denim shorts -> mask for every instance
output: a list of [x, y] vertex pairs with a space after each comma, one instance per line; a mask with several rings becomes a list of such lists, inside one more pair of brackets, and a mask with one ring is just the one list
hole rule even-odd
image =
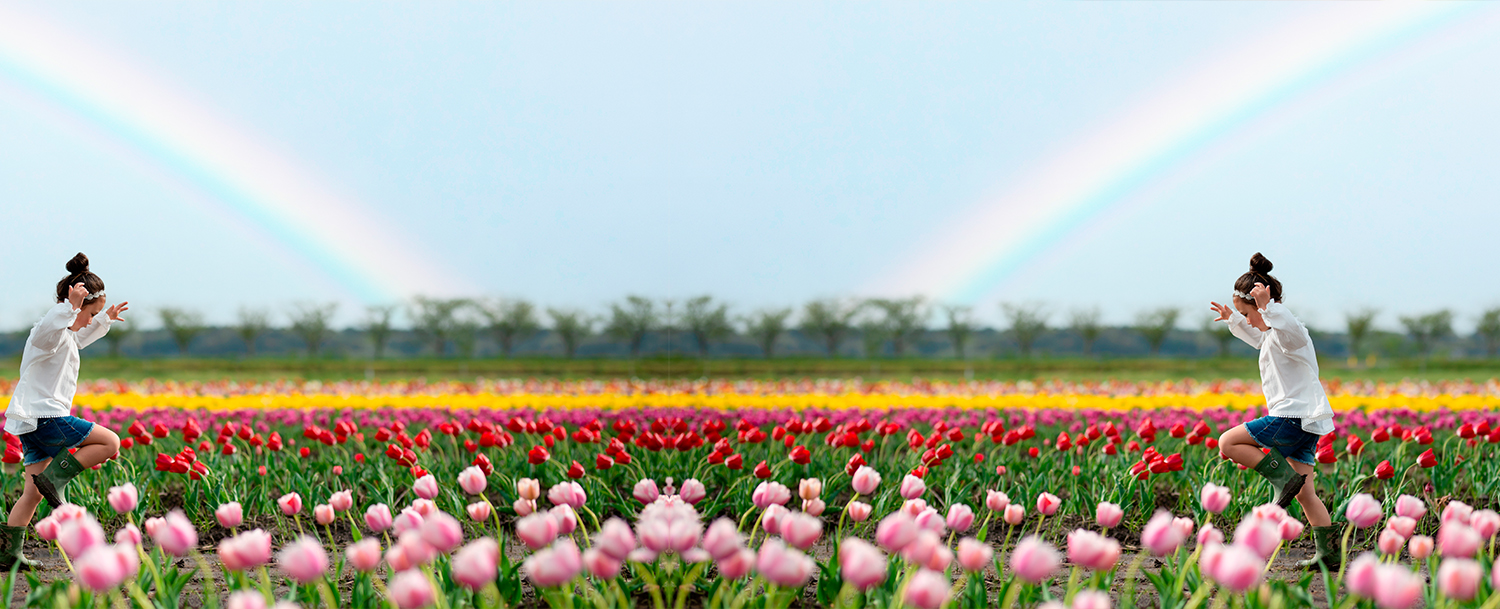
[[1274, 448], [1281, 452], [1286, 458], [1311, 465], [1315, 464], [1315, 448], [1320, 436], [1304, 431], [1299, 418], [1265, 416], [1246, 423], [1247, 430], [1255, 441], [1264, 448]]
[[76, 447], [91, 433], [95, 423], [71, 416], [37, 419], [36, 429], [19, 437], [24, 449], [24, 465], [30, 465], [53, 457], [60, 452]]

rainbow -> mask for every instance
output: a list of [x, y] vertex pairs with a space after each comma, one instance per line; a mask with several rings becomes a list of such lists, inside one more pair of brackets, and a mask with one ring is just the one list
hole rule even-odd
[[45, 116], [80, 130], [99, 147], [122, 154], [179, 189], [256, 228], [315, 272], [314, 276], [366, 303], [387, 302], [416, 294], [450, 294], [458, 284], [453, 275], [412, 249], [410, 241], [379, 222], [371, 211], [308, 172], [307, 168], [201, 105], [179, 89], [126, 60], [118, 50], [100, 48], [97, 43], [53, 25], [47, 19], [0, 4], [0, 84], [10, 84]]
[[1102, 126], [1021, 175], [1026, 177], [976, 205], [922, 241], [897, 265], [876, 274], [865, 286], [867, 292], [897, 295], [924, 294], [948, 302], [972, 303], [994, 292], [1003, 282], [1042, 255], [1078, 233], [1091, 220], [1127, 202], [1143, 198], [1212, 152], [1214, 147], [1233, 140], [1277, 110], [1310, 98], [1338, 80], [1381, 60], [1428, 47], [1459, 30], [1493, 30], [1500, 11], [1480, 3], [1343, 3], [1287, 24], [1186, 72]]

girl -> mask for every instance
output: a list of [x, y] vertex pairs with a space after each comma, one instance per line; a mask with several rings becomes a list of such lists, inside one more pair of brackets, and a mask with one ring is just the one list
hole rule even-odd
[[1227, 322], [1233, 334], [1260, 351], [1259, 364], [1269, 415], [1235, 427], [1221, 435], [1219, 448], [1221, 455], [1266, 477], [1272, 484], [1275, 503], [1285, 509], [1295, 497], [1312, 527], [1317, 550], [1313, 558], [1298, 563], [1300, 567], [1339, 569], [1338, 530], [1307, 476], [1314, 475], [1314, 451], [1320, 436], [1333, 432], [1333, 411], [1320, 383], [1318, 364], [1309, 332], [1282, 303], [1282, 285], [1269, 274], [1273, 264], [1258, 252], [1250, 260], [1250, 270], [1236, 281], [1232, 300], [1233, 308], [1211, 301], [1218, 320]]
[[[8, 570], [18, 562], [26, 569], [37, 564], [22, 555], [23, 538], [40, 500], [45, 498], [54, 510], [66, 502], [64, 487], [74, 476], [118, 454], [119, 438], [113, 431], [70, 415], [79, 372], [79, 350], [104, 336], [113, 322], [123, 321], [120, 314], [129, 309], [124, 302], [107, 309], [103, 281], [88, 270], [88, 258], [80, 252], [65, 265], [69, 274], [56, 285], [57, 304], [32, 328], [23, 350], [19, 379], [6, 412], [5, 431], [19, 436], [24, 450], [25, 488], [9, 514], [7, 526], [0, 528], [0, 570]], [[76, 455], [68, 450], [77, 447]]]

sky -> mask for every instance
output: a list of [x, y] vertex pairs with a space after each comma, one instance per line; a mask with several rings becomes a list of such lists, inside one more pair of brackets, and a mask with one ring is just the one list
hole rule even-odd
[[[414, 296], [513, 297], [598, 312], [628, 294], [677, 299], [710, 293], [742, 313], [820, 298], [923, 295], [935, 303], [972, 305], [983, 322], [1001, 325], [1000, 302], [1042, 303], [1060, 323], [1069, 311], [1097, 306], [1110, 323], [1129, 323], [1141, 310], [1174, 305], [1193, 328], [1260, 251], [1274, 261], [1292, 310], [1312, 325], [1338, 330], [1347, 311], [1375, 306], [1387, 328], [1400, 316], [1450, 307], [1461, 330], [1500, 299], [1491, 264], [1500, 212], [1494, 143], [1500, 140], [1500, 11], [1484, 7], [1449, 13], [1378, 16], [1368, 3], [688, 3], [0, 2], [0, 205], [8, 235], [0, 241], [0, 330], [26, 328], [44, 311], [72, 253], [86, 252], [114, 300], [129, 300], [142, 327], [157, 327], [160, 307], [192, 307], [216, 323], [231, 323], [242, 305], [285, 311], [298, 302], [338, 302], [341, 322], [356, 323], [367, 305], [402, 302]], [[1106, 195], [1068, 198], [1059, 192], [1096, 186]]]

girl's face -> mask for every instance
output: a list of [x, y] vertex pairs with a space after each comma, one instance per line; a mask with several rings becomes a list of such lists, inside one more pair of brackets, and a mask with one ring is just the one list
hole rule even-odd
[[74, 325], [75, 328], [80, 328], [87, 325], [93, 318], [106, 308], [106, 296], [100, 296], [83, 304], [78, 315], [75, 320]]
[[1268, 327], [1265, 323], [1259, 311], [1254, 304], [1245, 301], [1239, 298], [1233, 298], [1233, 304], [1237, 311], [1244, 315], [1248, 324], [1257, 329], [1263, 331], [1267, 331]]

